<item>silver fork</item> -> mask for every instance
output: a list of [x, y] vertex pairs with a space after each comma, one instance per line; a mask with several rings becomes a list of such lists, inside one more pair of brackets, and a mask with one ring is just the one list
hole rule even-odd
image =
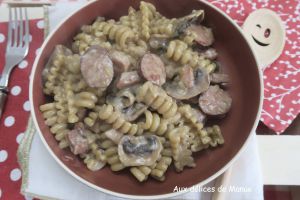
[[27, 8], [13, 8], [9, 7], [9, 16], [8, 33], [6, 50], [5, 55], [5, 66], [2, 73], [0, 77], [0, 119], [2, 114], [4, 107], [7, 95], [9, 91], [8, 88], [8, 83], [10, 74], [13, 68], [25, 58], [28, 53], [29, 47], [29, 23], [27, 13]]

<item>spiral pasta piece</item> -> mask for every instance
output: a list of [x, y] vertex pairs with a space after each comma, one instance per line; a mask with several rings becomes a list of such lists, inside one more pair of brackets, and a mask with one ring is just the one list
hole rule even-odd
[[66, 123], [68, 120], [68, 109], [67, 100], [65, 96], [65, 92], [64, 88], [56, 87], [55, 88], [53, 93], [54, 93], [55, 106], [57, 111], [57, 122], [60, 123]]
[[114, 147], [111, 147], [105, 150], [105, 153], [104, 153], [107, 159], [107, 163], [109, 164], [112, 171], [119, 171], [125, 168], [125, 167], [121, 162], [119, 158], [118, 151], [118, 150], [117, 146], [112, 146]]
[[137, 12], [134, 8], [130, 7], [129, 7], [128, 11], [128, 15], [126, 16], [124, 16], [120, 17], [120, 24], [121, 24], [128, 27], [132, 28], [132, 30], [136, 32], [138, 31], [139, 24], [138, 15], [137, 17]]
[[192, 51], [192, 49], [190, 49], [188, 44], [192, 42], [192, 38], [189, 37], [184, 39], [189, 43], [184, 42], [180, 40], [172, 40], [169, 44], [165, 56], [170, 59], [175, 60], [173, 61], [178, 62], [183, 65], [189, 65], [192, 67], [197, 67], [199, 66], [205, 69], [209, 73], [210, 73], [214, 72], [216, 68], [216, 64], [211, 61], [208, 59], [206, 59], [198, 54], [197, 52]]
[[133, 124], [129, 122], [128, 122], [122, 117], [121, 116], [119, 112], [115, 111], [113, 106], [109, 104], [104, 104], [100, 109], [99, 115], [100, 119], [101, 119], [110, 124], [111, 124], [113, 129], [115, 129], [124, 134], [128, 134], [132, 135], [136, 134], [139, 130], [139, 126], [137, 124]]
[[138, 89], [137, 94], [137, 101], [143, 102], [155, 110], [157, 110], [158, 113], [162, 114], [165, 119], [170, 118], [176, 115], [178, 107], [175, 101], [169, 96], [168, 96], [164, 90], [148, 81], [148, 82], [145, 83]]
[[58, 79], [60, 75], [61, 77], [61, 72], [64, 66], [64, 56], [63, 54], [59, 54], [54, 52], [53, 54], [52, 63], [50, 60], [48, 72], [46, 76], [46, 80], [44, 86], [44, 93], [49, 95], [52, 94], [53, 94], [54, 89], [58, 84]]
[[152, 19], [154, 18], [156, 10], [154, 6], [152, 4], [148, 3], [142, 1], [140, 4], [141, 16], [141, 33], [145, 40], [148, 40], [150, 37], [150, 24]]
[[168, 19], [164, 17], [159, 18], [161, 19], [154, 20], [151, 26], [151, 34], [156, 34], [163, 35], [168, 37], [172, 37], [174, 33], [175, 27], [174, 22], [176, 21], [173, 19]]
[[171, 130], [167, 133], [169, 138], [174, 160], [174, 164], [177, 171], [182, 171], [185, 166], [191, 167], [195, 167], [195, 163], [193, 158], [192, 155], [192, 151], [187, 147], [189, 147], [188, 138], [189, 128], [186, 126], [181, 126], [179, 127]]
[[199, 132], [197, 130], [193, 130], [193, 129], [190, 131], [194, 133], [194, 137], [190, 144], [190, 148], [192, 152], [196, 152], [200, 151], [204, 149], [207, 149], [209, 146], [209, 144], [203, 144], [203, 143], [200, 136]]
[[155, 178], [156, 180], [163, 181], [165, 180], [165, 173], [170, 165], [171, 165], [172, 161], [172, 157], [162, 156], [160, 160], [158, 162], [154, 168], [151, 172], [151, 177]]
[[130, 170], [131, 174], [140, 182], [142, 182], [146, 180], [147, 180], [148, 177], [151, 172], [152, 169], [148, 166], [141, 166], [137, 167], [131, 167]]
[[91, 112], [89, 112], [88, 116], [84, 118], [84, 123], [89, 127], [95, 126], [94, 125], [95, 123], [98, 118], [98, 114], [100, 110], [101, 107], [99, 106], [95, 106]]
[[94, 108], [96, 103], [98, 99], [96, 95], [94, 93], [90, 92], [81, 92], [77, 94], [74, 97], [74, 105], [78, 107], [83, 107], [91, 109]]
[[65, 85], [65, 90], [67, 102], [68, 114], [68, 122], [70, 123], [74, 123], [78, 121], [79, 119], [77, 115], [75, 114], [78, 112], [78, 108], [75, 105], [74, 97], [74, 93], [72, 89], [72, 86], [70, 81], [66, 81], [64, 85]]
[[210, 143], [209, 141], [210, 146], [215, 147], [218, 145], [224, 144], [224, 139], [221, 133], [221, 130], [219, 126], [217, 125], [215, 125], [211, 127], [207, 127], [206, 130], [208, 135], [211, 139]]
[[185, 105], [179, 107], [178, 111], [182, 116], [185, 120], [186, 121], [189, 123], [199, 131], [201, 131], [203, 128], [203, 124], [199, 122], [198, 121], [197, 117], [193, 111], [192, 109], [193, 109], [189, 104], [185, 104]]
[[160, 117], [158, 114], [150, 112], [151, 111], [146, 110], [145, 113], [145, 122], [142, 122], [141, 125], [144, 130], [147, 130], [158, 135], [163, 135], [167, 132], [168, 128], [168, 124], [166, 120], [160, 118]]
[[105, 166], [105, 162], [100, 161], [102, 160], [97, 159], [94, 153], [90, 153], [84, 156], [84, 162], [89, 170], [93, 171], [97, 171], [104, 167]]
[[125, 26], [119, 25], [109, 22], [100, 22], [98, 27], [98, 31], [102, 31], [110, 40], [115, 40], [117, 44], [124, 48], [126, 47], [126, 42], [135, 35], [133, 33], [128, 27]]
[[195, 40], [197, 36], [195, 32], [188, 32], [183, 38], [182, 40], [188, 45], [191, 46], [194, 44], [195, 44]]
[[40, 106], [40, 111], [41, 111], [43, 116], [45, 120], [45, 124], [48, 126], [53, 126], [57, 121], [57, 111], [56, 106], [54, 102], [50, 103], [44, 104]]

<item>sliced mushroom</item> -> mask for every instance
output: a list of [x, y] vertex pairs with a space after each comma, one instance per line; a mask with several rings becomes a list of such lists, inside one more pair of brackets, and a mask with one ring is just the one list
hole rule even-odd
[[179, 22], [176, 26], [176, 28], [174, 32], [174, 37], [177, 37], [184, 33], [188, 27], [189, 27], [193, 24], [198, 23], [196, 22], [200, 23], [204, 18], [204, 14], [203, 10], [193, 10], [192, 13], [179, 19], [178, 22]]
[[181, 79], [182, 81], [185, 86], [185, 87], [190, 88], [194, 86], [195, 79], [194, 75], [193, 68], [192, 68], [188, 66], [184, 66], [181, 71]]
[[135, 97], [132, 90], [135, 90], [132, 88], [127, 88], [120, 91], [115, 95], [111, 95], [107, 96], [106, 101], [108, 103], [114, 106], [123, 116], [125, 120], [130, 121], [134, 121], [149, 107], [142, 103], [140, 103], [135, 101]]
[[154, 164], [159, 158], [162, 150], [162, 145], [158, 137], [154, 135], [148, 135], [135, 137], [133, 136], [125, 135], [120, 141], [118, 147], [118, 152], [120, 159], [121, 162], [126, 166], [150, 166]]
[[111, 140], [116, 144], [118, 144], [120, 141], [123, 135], [123, 134], [118, 131], [114, 129], [109, 129], [111, 130], [108, 130], [104, 132], [105, 136]]
[[149, 40], [149, 45], [152, 49], [156, 50], [165, 49], [168, 47], [169, 39], [164, 37], [152, 36]]
[[[200, 94], [201, 93], [207, 90], [210, 84], [210, 81], [208, 73], [203, 69], [198, 67], [194, 70], [192, 74], [190, 73], [184, 73], [183, 72], [184, 76], [182, 74], [180, 80], [175, 79], [175, 80], [170, 83], [166, 83], [165, 86], [166, 92], [171, 96], [178, 100], [189, 99]], [[185, 79], [189, 79], [193, 80], [194, 84], [192, 85], [188, 84], [188, 88], [184, 82]], [[191, 70], [186, 70], [189, 71]], [[185, 77], [188, 76], [190, 77]], [[188, 81], [191, 82], [193, 81]]]

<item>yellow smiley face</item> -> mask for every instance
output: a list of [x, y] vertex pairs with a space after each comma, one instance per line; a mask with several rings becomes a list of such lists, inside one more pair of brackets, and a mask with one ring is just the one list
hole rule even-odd
[[260, 9], [255, 11], [249, 15], [245, 22], [243, 26], [244, 33], [247, 39], [250, 44], [253, 51], [257, 58], [260, 67], [264, 67], [270, 64], [276, 60], [280, 55], [283, 49], [285, 42], [285, 32], [284, 27], [281, 20], [277, 14], [270, 10], [266, 9]]

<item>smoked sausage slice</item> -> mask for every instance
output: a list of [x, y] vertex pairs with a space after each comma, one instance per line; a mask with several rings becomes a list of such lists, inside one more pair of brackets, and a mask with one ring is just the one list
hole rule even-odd
[[203, 112], [209, 115], [220, 115], [224, 114], [228, 112], [231, 106], [232, 102], [232, 100], [230, 96], [227, 92], [223, 90], [217, 85], [213, 86], [210, 86], [207, 91], [202, 94], [199, 98], [199, 106]]
[[166, 72], [164, 64], [160, 58], [156, 55], [155, 54], [147, 53], [142, 58], [140, 64], [140, 72], [145, 79], [155, 84], [160, 86], [164, 84], [166, 81]]
[[105, 49], [99, 46], [93, 46], [88, 49], [88, 50], [81, 58], [81, 72], [83, 76], [84, 79], [90, 87], [92, 87], [107, 88], [111, 82], [113, 78], [114, 74], [113, 68], [113, 64], [110, 58], [109, 59], [108, 51]]

